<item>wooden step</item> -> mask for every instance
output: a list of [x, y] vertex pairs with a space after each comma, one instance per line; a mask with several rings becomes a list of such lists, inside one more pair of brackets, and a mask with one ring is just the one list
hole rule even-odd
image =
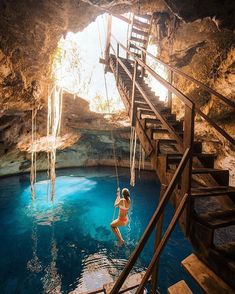
[[133, 27], [143, 30], [149, 30], [150, 24], [145, 22], [139, 21], [141, 20], [134, 19], [133, 22]]
[[138, 51], [138, 53], [141, 53], [141, 50], [135, 45], [136, 44], [130, 43], [129, 47], [134, 49]]
[[224, 186], [228, 185], [229, 181], [229, 172], [228, 170], [224, 170], [211, 168], [193, 168], [192, 172], [193, 174], [198, 175], [209, 174], [213, 176], [213, 177], [219, 185], [223, 185]]
[[154, 112], [151, 110], [144, 108], [139, 108], [138, 110], [140, 114], [141, 117], [142, 113], [144, 115], [151, 115], [155, 116]]
[[146, 102], [140, 101], [135, 101], [136, 107], [139, 108], [139, 107], [142, 108], [148, 108], [149, 106]]
[[140, 43], [145, 45], [147, 42], [148, 41], [144, 38], [140, 38], [132, 36], [131, 35], [131, 39], [130, 37], [131, 41], [137, 42], [135, 43]]
[[[171, 133], [167, 130], [169, 129], [159, 128], [161, 127], [157, 127], [155, 128], [151, 128], [152, 139], [154, 140], [155, 134], [167, 134], [171, 135]], [[179, 135], [177, 136], [182, 136], [183, 134], [183, 130], [182, 132], [180, 131], [175, 131], [175, 134]]]
[[196, 220], [201, 223], [215, 230], [216, 229], [230, 226], [235, 225], [235, 209], [230, 209], [228, 210], [223, 210], [214, 212], [210, 212], [198, 215], [195, 215]]
[[217, 275], [200, 260], [196, 255], [192, 254], [191, 255], [184, 259], [181, 263], [183, 267], [187, 272], [195, 281], [199, 286], [205, 293], [216, 294], [234, 294], [234, 290], [228, 285]]
[[235, 262], [235, 240], [234, 242], [230, 242], [222, 245], [217, 245], [215, 248], [221, 255], [229, 259], [230, 261]]
[[[134, 52], [131, 50], [130, 50], [136, 57], [141, 58], [141, 54]], [[137, 48], [137, 50], [138, 50], [138, 49]]]
[[[167, 121], [171, 127], [173, 127], [176, 133], [184, 134], [183, 133], [181, 126], [178, 121], [173, 121], [167, 120]], [[161, 122], [162, 121], [157, 122], [157, 120], [154, 124], [155, 125], [157, 125], [157, 127], [153, 126], [153, 124], [152, 124], [145, 126], [150, 129], [152, 128], [155, 129], [158, 129], [158, 125], [159, 126], [162, 126], [163, 129], [163, 126]]]
[[[138, 287], [138, 286], [141, 282], [145, 274], [145, 272], [139, 272], [141, 273], [136, 273], [129, 276], [128, 277], [125, 281], [122, 287], [121, 286], [121, 290], [125, 290], [128, 291], [128, 289], [133, 289]], [[106, 294], [110, 293], [115, 283], [116, 282], [112, 282], [104, 285], [104, 289]], [[126, 291], [125, 293], [127, 293]], [[130, 293], [129, 291], [128, 293]]]
[[170, 144], [175, 144], [178, 142], [174, 139], [170, 139], [163, 138], [155, 140], [158, 141], [159, 144], [167, 144], [172, 145]]
[[[214, 164], [214, 159], [215, 159], [217, 155], [212, 153], [194, 153], [193, 156], [194, 158], [198, 158], [203, 164], [205, 167], [209, 168], [213, 168]], [[168, 156], [168, 164], [175, 164], [177, 165], [180, 161], [182, 157], [182, 154], [178, 153], [174, 153], [176, 154], [167, 154]]]
[[[160, 105], [156, 103], [155, 105], [158, 110], [161, 114], [162, 116], [166, 116], [170, 114], [171, 114], [169, 109], [161, 106], [161, 103]], [[139, 108], [138, 110], [140, 113], [140, 115], [144, 114], [145, 115], [154, 115], [156, 116], [154, 112], [151, 109], [147, 108]]]
[[234, 187], [224, 186], [216, 186], [214, 187], [206, 187], [192, 188], [192, 197], [197, 198], [201, 198], [199, 197], [205, 198], [203, 197], [219, 196], [223, 196], [227, 195], [231, 196], [235, 196], [235, 189]]
[[145, 15], [134, 15], [137, 17], [142, 18], [147, 20], [151, 20], [152, 16], [153, 15], [147, 14]]
[[132, 33], [134, 33], [138, 35], [145, 36], [143, 37], [148, 37], [149, 33], [148, 35], [148, 32], [145, 32], [141, 30], [134, 28], [132, 28]]
[[[144, 118], [146, 126], [148, 124], [153, 125], [161, 123], [161, 121], [159, 119], [155, 118]], [[168, 115], [167, 123], [168, 121], [171, 125], [176, 126], [181, 125], [182, 123], [178, 121], [177, 122], [174, 118], [174, 115], [170, 116], [172, 115]]]
[[193, 293], [188, 286], [184, 280], [182, 280], [173, 285], [168, 288], [167, 293], [170, 294], [193, 294]]

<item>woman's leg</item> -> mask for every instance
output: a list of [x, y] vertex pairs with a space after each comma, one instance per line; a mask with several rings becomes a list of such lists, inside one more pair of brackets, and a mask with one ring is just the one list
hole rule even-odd
[[111, 228], [118, 240], [121, 245], [122, 243], [123, 245], [124, 241], [122, 237], [121, 233], [118, 227], [118, 226], [122, 226], [123, 224], [117, 219], [115, 220], [110, 224]]
[[119, 235], [119, 243], [122, 244], [125, 242], [123, 238], [122, 237], [121, 233], [118, 227], [116, 227], [117, 234]]

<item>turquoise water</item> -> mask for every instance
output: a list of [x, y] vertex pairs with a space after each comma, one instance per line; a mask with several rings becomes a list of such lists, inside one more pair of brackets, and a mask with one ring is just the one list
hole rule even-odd
[[[152, 216], [158, 200], [160, 186], [153, 173], [142, 173], [137, 178], [136, 186], [131, 190], [132, 202], [132, 208], [129, 214], [130, 224], [121, 230], [127, 245], [120, 248], [114, 246], [115, 238], [110, 230], [109, 225], [112, 219], [116, 188], [116, 181], [113, 169], [103, 168], [89, 168], [85, 169], [69, 169], [57, 171], [55, 204], [47, 200], [47, 194], [48, 184], [45, 173], [38, 174], [36, 189], [36, 199], [33, 204], [30, 197], [29, 175], [7, 177], [0, 180], [0, 261], [0, 293], [68, 293], [74, 290], [74, 294], [100, 287], [104, 283], [112, 281], [119, 274]], [[161, 292], [165, 293], [168, 286], [187, 276], [180, 266], [180, 261], [190, 254], [192, 249], [177, 226], [161, 258], [161, 268], [159, 285]], [[152, 252], [153, 237], [138, 261], [134, 270], [136, 272], [144, 270], [150, 260]], [[121, 168], [120, 173], [121, 186], [129, 187], [129, 171]], [[166, 214], [166, 221], [172, 214], [172, 208], [169, 204]]]

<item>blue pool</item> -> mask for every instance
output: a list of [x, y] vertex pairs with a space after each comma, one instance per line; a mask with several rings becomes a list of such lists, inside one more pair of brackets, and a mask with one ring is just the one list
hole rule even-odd
[[[114, 246], [115, 239], [109, 227], [113, 214], [113, 203], [115, 199], [116, 183], [114, 169], [104, 168], [87, 168], [85, 169], [69, 169], [57, 171], [56, 190], [55, 201], [53, 205], [47, 198], [48, 184], [45, 173], [38, 173], [36, 189], [36, 199], [33, 204], [30, 196], [29, 175], [14, 176], [1, 179], [0, 186], [0, 293], [74, 293], [79, 293], [99, 287], [104, 283], [112, 281], [119, 274], [144, 230], [157, 204], [160, 186], [153, 173], [148, 172], [142, 173], [136, 177], [136, 186], [131, 189], [132, 203], [132, 208], [129, 214], [130, 224], [121, 230], [126, 241], [126, 245], [120, 248]], [[190, 282], [181, 267], [179, 262], [192, 252], [191, 247], [177, 226], [162, 256], [159, 289], [165, 294], [168, 286], [183, 278]], [[153, 237], [140, 258], [134, 270], [138, 272], [144, 270], [150, 260], [152, 249]], [[129, 187], [129, 171], [121, 168], [120, 173], [121, 187]], [[166, 215], [167, 220], [172, 214], [173, 208], [169, 205]]]

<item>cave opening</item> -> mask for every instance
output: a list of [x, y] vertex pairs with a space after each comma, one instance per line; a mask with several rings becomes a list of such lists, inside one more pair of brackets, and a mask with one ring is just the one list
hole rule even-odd
[[[106, 73], [106, 79], [108, 87], [108, 94], [111, 102], [109, 106], [108, 103], [105, 91], [104, 78], [104, 70], [103, 66], [98, 59], [103, 58], [107, 26], [107, 15], [106, 13], [99, 16], [82, 31], [77, 33], [69, 32], [59, 40], [58, 45], [53, 57], [53, 67], [52, 72], [55, 85], [56, 85], [66, 92], [82, 98], [88, 101], [90, 106], [90, 110], [100, 113], [111, 113], [124, 110], [124, 107], [117, 90], [115, 80], [111, 73]], [[126, 42], [126, 39], [128, 31], [128, 25], [118, 19], [114, 18], [113, 21], [113, 33], [118, 36], [122, 42]]]

